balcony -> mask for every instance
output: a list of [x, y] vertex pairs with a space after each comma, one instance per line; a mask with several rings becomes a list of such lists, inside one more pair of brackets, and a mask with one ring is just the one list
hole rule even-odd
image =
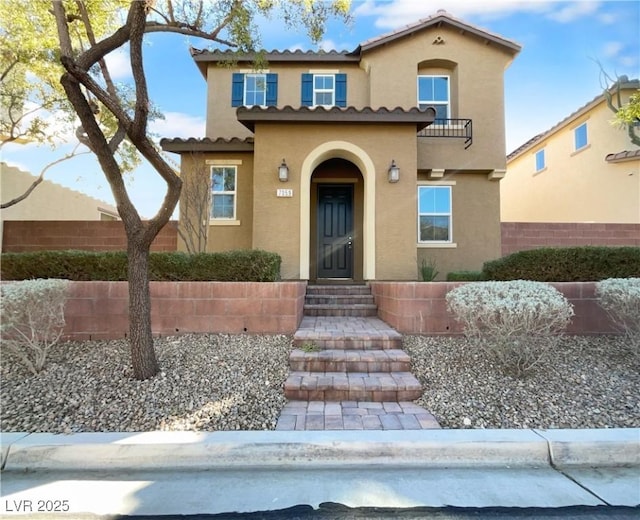
[[472, 119], [435, 119], [431, 125], [418, 132], [418, 137], [441, 138], [455, 138], [464, 139], [464, 148], [467, 149], [472, 145]]

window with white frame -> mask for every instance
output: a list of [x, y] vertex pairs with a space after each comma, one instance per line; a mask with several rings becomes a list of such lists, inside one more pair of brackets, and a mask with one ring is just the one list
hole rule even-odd
[[266, 106], [266, 94], [267, 90], [266, 83], [266, 74], [245, 74], [244, 79], [245, 82], [244, 87], [244, 106]]
[[418, 186], [418, 242], [423, 243], [452, 243], [452, 186]]
[[419, 75], [417, 79], [417, 91], [418, 97], [417, 101], [419, 108], [424, 109], [430, 106], [436, 110], [436, 119], [435, 123], [437, 124], [439, 119], [448, 119], [450, 116], [450, 97], [449, 76], [427, 75]]
[[545, 154], [545, 150], [541, 149], [535, 153], [535, 171], [537, 172], [541, 171], [546, 168]]
[[211, 166], [211, 188], [212, 192], [211, 203], [211, 219], [223, 219], [234, 220], [236, 217], [236, 203], [237, 193], [236, 189], [237, 175], [237, 166]]
[[335, 106], [335, 75], [314, 74], [313, 79], [313, 105], [318, 106]]
[[587, 130], [587, 123], [585, 122], [579, 126], [574, 129], [574, 150], [579, 150], [584, 147], [588, 145]]

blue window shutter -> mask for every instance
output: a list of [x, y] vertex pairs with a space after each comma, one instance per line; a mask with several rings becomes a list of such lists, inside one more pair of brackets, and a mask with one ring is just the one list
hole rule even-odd
[[335, 100], [336, 106], [343, 107], [347, 107], [347, 75], [343, 73], [335, 74]]
[[277, 74], [273, 73], [268, 73], [266, 76], [266, 106], [276, 106], [277, 104], [278, 84], [277, 80], [278, 80]]
[[244, 74], [240, 73], [233, 73], [232, 78], [232, 107], [237, 107], [243, 105], [244, 92]]
[[313, 106], [313, 74], [307, 73], [302, 73], [301, 94], [301, 102], [302, 106]]

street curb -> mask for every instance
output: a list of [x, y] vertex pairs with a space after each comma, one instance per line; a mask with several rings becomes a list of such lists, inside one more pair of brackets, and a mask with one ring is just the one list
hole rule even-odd
[[442, 430], [390, 431], [292, 431], [85, 433], [58, 435], [44, 433], [28, 434], [2, 434], [3, 471], [48, 470], [93, 470], [230, 469], [302, 468], [307, 469], [386, 466], [414, 468], [499, 467], [506, 468], [556, 466], [619, 466], [640, 465], [640, 429], [570, 430]]
[[618, 429], [551, 430], [533, 430], [548, 441], [551, 464], [558, 468], [586, 466], [599, 467], [640, 466], [640, 428]]

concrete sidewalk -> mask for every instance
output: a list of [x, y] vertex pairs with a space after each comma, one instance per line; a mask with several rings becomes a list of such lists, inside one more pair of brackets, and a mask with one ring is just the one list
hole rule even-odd
[[640, 506], [640, 429], [611, 429], [607, 430], [498, 430], [310, 431], [215, 432], [87, 433], [64, 436], [47, 434], [2, 434], [2, 496], [0, 510], [4, 518], [27, 517], [40, 511], [56, 518], [81, 518], [90, 515], [187, 515], [280, 510], [299, 505], [318, 506], [329, 501], [351, 507], [405, 508], [424, 507], [511, 507]]

